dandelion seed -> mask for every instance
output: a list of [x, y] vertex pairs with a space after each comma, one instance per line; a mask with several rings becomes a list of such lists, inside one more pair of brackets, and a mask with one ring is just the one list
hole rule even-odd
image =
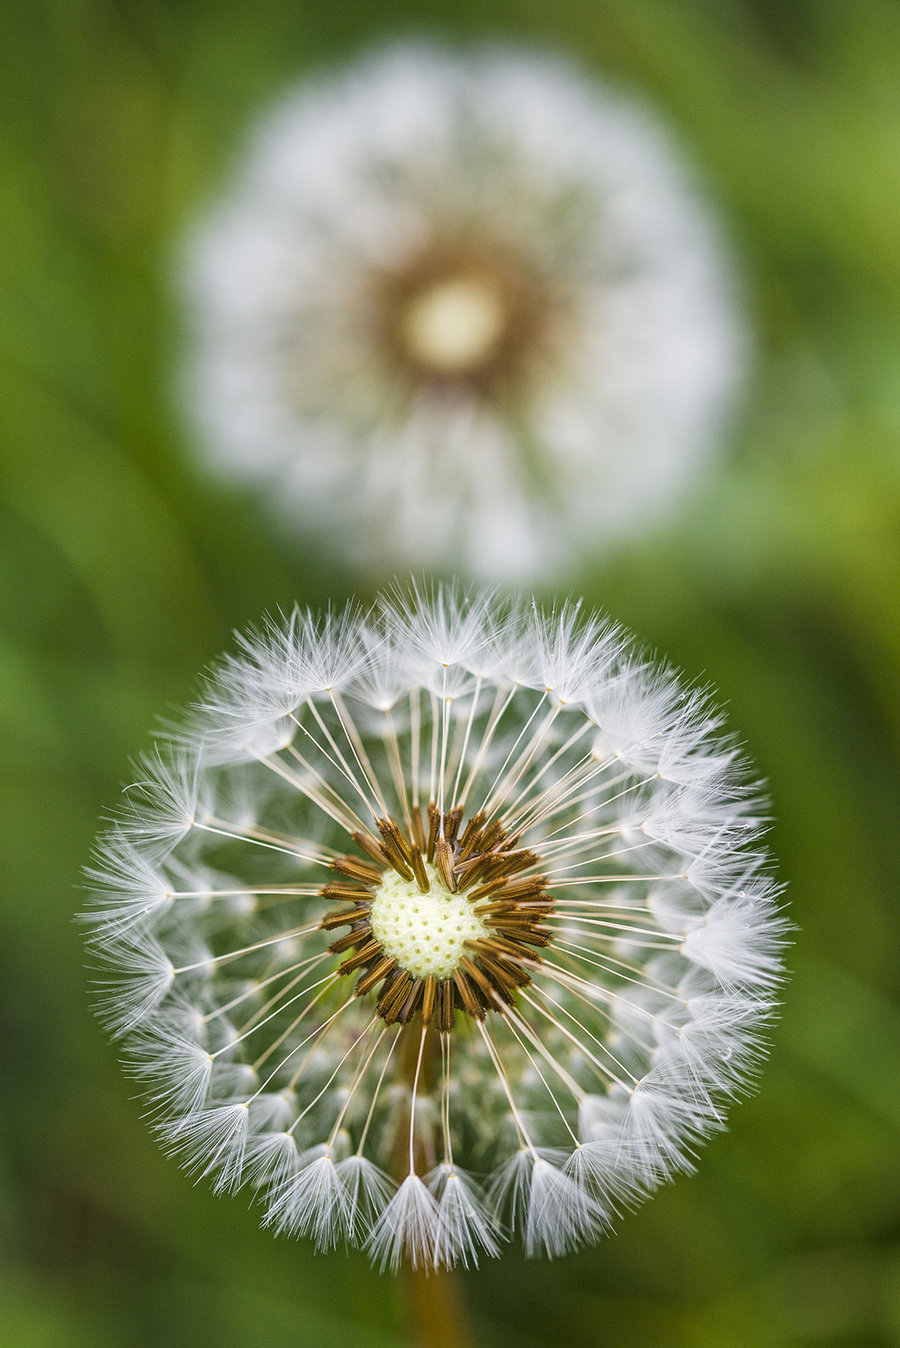
[[745, 346], [733, 275], [715, 221], [664, 128], [645, 107], [546, 57], [495, 48], [459, 54], [433, 46], [392, 47], [289, 93], [261, 118], [232, 184], [193, 232], [179, 275], [189, 336], [183, 399], [207, 458], [217, 470], [262, 489], [289, 530], [303, 526], [367, 565], [450, 564], [486, 577], [547, 575], [581, 550], [645, 527], [678, 499], [718, 444], [740, 378]]
[[[780, 976], [785, 926], [757, 835], [761, 826], [744, 767], [705, 701], [644, 660], [614, 626], [570, 607], [544, 612], [477, 592], [412, 590], [382, 598], [373, 613], [319, 623], [300, 613], [247, 639], [210, 677], [200, 706], [156, 757], [155, 787], [145, 787], [146, 830], [132, 799], [127, 834], [116, 824], [98, 846], [89, 946], [105, 963], [101, 1016], [130, 1047], [135, 1072], [150, 1091], [164, 1143], [219, 1190], [252, 1189], [274, 1231], [309, 1237], [321, 1249], [360, 1244], [382, 1268], [473, 1265], [518, 1230], [527, 1254], [554, 1256], [604, 1235], [619, 1212], [678, 1172], [692, 1169], [699, 1141], [724, 1125], [724, 1108], [753, 1076]], [[193, 804], [188, 825], [172, 782], [190, 782]]]

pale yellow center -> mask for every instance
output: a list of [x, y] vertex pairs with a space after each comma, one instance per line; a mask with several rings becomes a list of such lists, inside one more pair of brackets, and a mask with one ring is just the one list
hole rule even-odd
[[414, 881], [406, 881], [394, 871], [387, 872], [373, 899], [369, 920], [374, 937], [382, 944], [385, 955], [392, 957], [416, 979], [432, 975], [439, 980], [451, 978], [464, 954], [466, 941], [484, 938], [489, 930], [464, 895], [449, 893], [434, 867], [425, 865], [432, 888], [423, 895]]
[[460, 277], [433, 284], [416, 295], [407, 306], [403, 319], [403, 336], [409, 352], [420, 363], [448, 376], [465, 374], [489, 359], [506, 323], [506, 315], [502, 301], [494, 287], [482, 280]]

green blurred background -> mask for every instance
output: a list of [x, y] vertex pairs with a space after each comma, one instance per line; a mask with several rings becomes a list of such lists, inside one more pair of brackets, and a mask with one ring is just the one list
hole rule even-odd
[[112, 803], [156, 716], [190, 696], [196, 671], [228, 643], [230, 631], [278, 604], [342, 599], [367, 580], [323, 568], [270, 537], [264, 518], [193, 469], [169, 392], [179, 333], [166, 277], [175, 240], [225, 173], [249, 114], [288, 80], [380, 37], [413, 32], [508, 36], [563, 50], [645, 93], [669, 117], [716, 195], [744, 267], [758, 354], [745, 415], [716, 472], [677, 520], [572, 578], [572, 588], [604, 606], [695, 677], [713, 681], [772, 790], [775, 847], [798, 929], [781, 1021], [759, 1095], [733, 1112], [731, 1131], [706, 1147], [698, 1175], [662, 1190], [601, 1247], [553, 1264], [526, 1264], [515, 1251], [462, 1278], [479, 1344], [660, 1345], [664, 1348], [900, 1344], [900, 1039], [896, 819], [897, 666], [900, 649], [900, 7], [891, 0], [563, 0], [384, 0], [5, 0], [0, 249], [0, 764], [2, 1100], [0, 1338], [23, 1348], [354, 1345], [388, 1348], [405, 1342], [400, 1286], [356, 1257], [324, 1257], [260, 1231], [243, 1200], [215, 1199], [161, 1155], [89, 1010], [88, 977], [71, 915], [99, 814]]

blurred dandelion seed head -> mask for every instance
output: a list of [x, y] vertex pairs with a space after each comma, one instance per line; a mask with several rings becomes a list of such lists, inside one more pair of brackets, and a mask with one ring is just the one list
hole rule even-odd
[[265, 1224], [325, 1248], [361, 1244], [382, 1267], [475, 1264], [517, 1230], [528, 1254], [553, 1256], [604, 1235], [619, 1212], [692, 1163], [698, 1141], [723, 1125], [724, 1107], [752, 1077], [780, 974], [784, 929], [745, 769], [706, 698], [646, 661], [613, 625], [567, 605], [547, 612], [478, 592], [412, 589], [383, 598], [371, 613], [292, 614], [245, 638], [211, 675], [200, 706], [147, 763], [120, 819], [98, 844], [89, 942], [107, 970], [99, 1008], [153, 1099], [163, 1143], [221, 1190], [250, 1189], [263, 1203]]
[[212, 466], [263, 491], [290, 531], [321, 534], [367, 565], [448, 564], [483, 576], [526, 576], [565, 568], [575, 555], [645, 526], [675, 503], [719, 443], [742, 371], [745, 344], [734, 277], [714, 220], [665, 130], [646, 109], [554, 60], [513, 50], [477, 49], [463, 55], [436, 46], [392, 47], [288, 94], [261, 118], [231, 184], [193, 231], [179, 274], [190, 338], [182, 384], [187, 411]]

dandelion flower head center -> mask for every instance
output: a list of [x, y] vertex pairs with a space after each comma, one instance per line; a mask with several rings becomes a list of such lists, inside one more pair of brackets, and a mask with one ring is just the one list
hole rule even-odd
[[387, 1024], [406, 1023], [415, 1015], [444, 1032], [453, 1028], [457, 1009], [479, 1020], [514, 1005], [516, 990], [530, 984], [532, 969], [540, 963], [539, 949], [549, 944], [552, 934], [542, 921], [554, 906], [545, 889], [545, 876], [533, 873], [541, 858], [529, 848], [521, 848], [499, 819], [491, 822], [479, 811], [463, 826], [463, 810], [457, 807], [442, 814], [433, 801], [427, 809], [427, 824], [417, 808], [410, 808], [411, 838], [394, 821], [387, 817], [376, 820], [379, 838], [356, 830], [352, 838], [368, 857], [340, 856], [331, 865], [345, 879], [325, 885], [320, 894], [343, 905], [327, 913], [320, 924], [325, 931], [350, 927], [328, 947], [336, 954], [348, 954], [338, 968], [338, 975], [356, 975], [355, 997], [376, 993], [376, 1012]]
[[388, 872], [375, 894], [371, 909], [370, 922], [373, 934], [381, 943], [386, 956], [393, 958], [415, 978], [452, 978], [466, 952], [466, 942], [486, 938], [489, 930], [473, 905], [463, 894], [452, 894], [444, 887], [434, 867], [427, 866], [431, 888], [428, 893], [422, 893], [416, 882], [408, 882], [395, 872]]
[[469, 373], [491, 357], [508, 323], [502, 296], [486, 279], [461, 276], [440, 281], [425, 288], [412, 298], [403, 317], [403, 336], [411, 357], [425, 367], [429, 367], [437, 374], [460, 375]]
[[519, 387], [538, 372], [556, 338], [567, 303], [515, 249], [492, 240], [486, 232], [477, 236], [462, 233], [458, 236], [431, 240], [422, 250], [398, 259], [394, 266], [375, 280], [373, 319], [376, 338], [394, 376], [400, 373], [414, 386], [453, 387], [490, 401], [512, 385]]

